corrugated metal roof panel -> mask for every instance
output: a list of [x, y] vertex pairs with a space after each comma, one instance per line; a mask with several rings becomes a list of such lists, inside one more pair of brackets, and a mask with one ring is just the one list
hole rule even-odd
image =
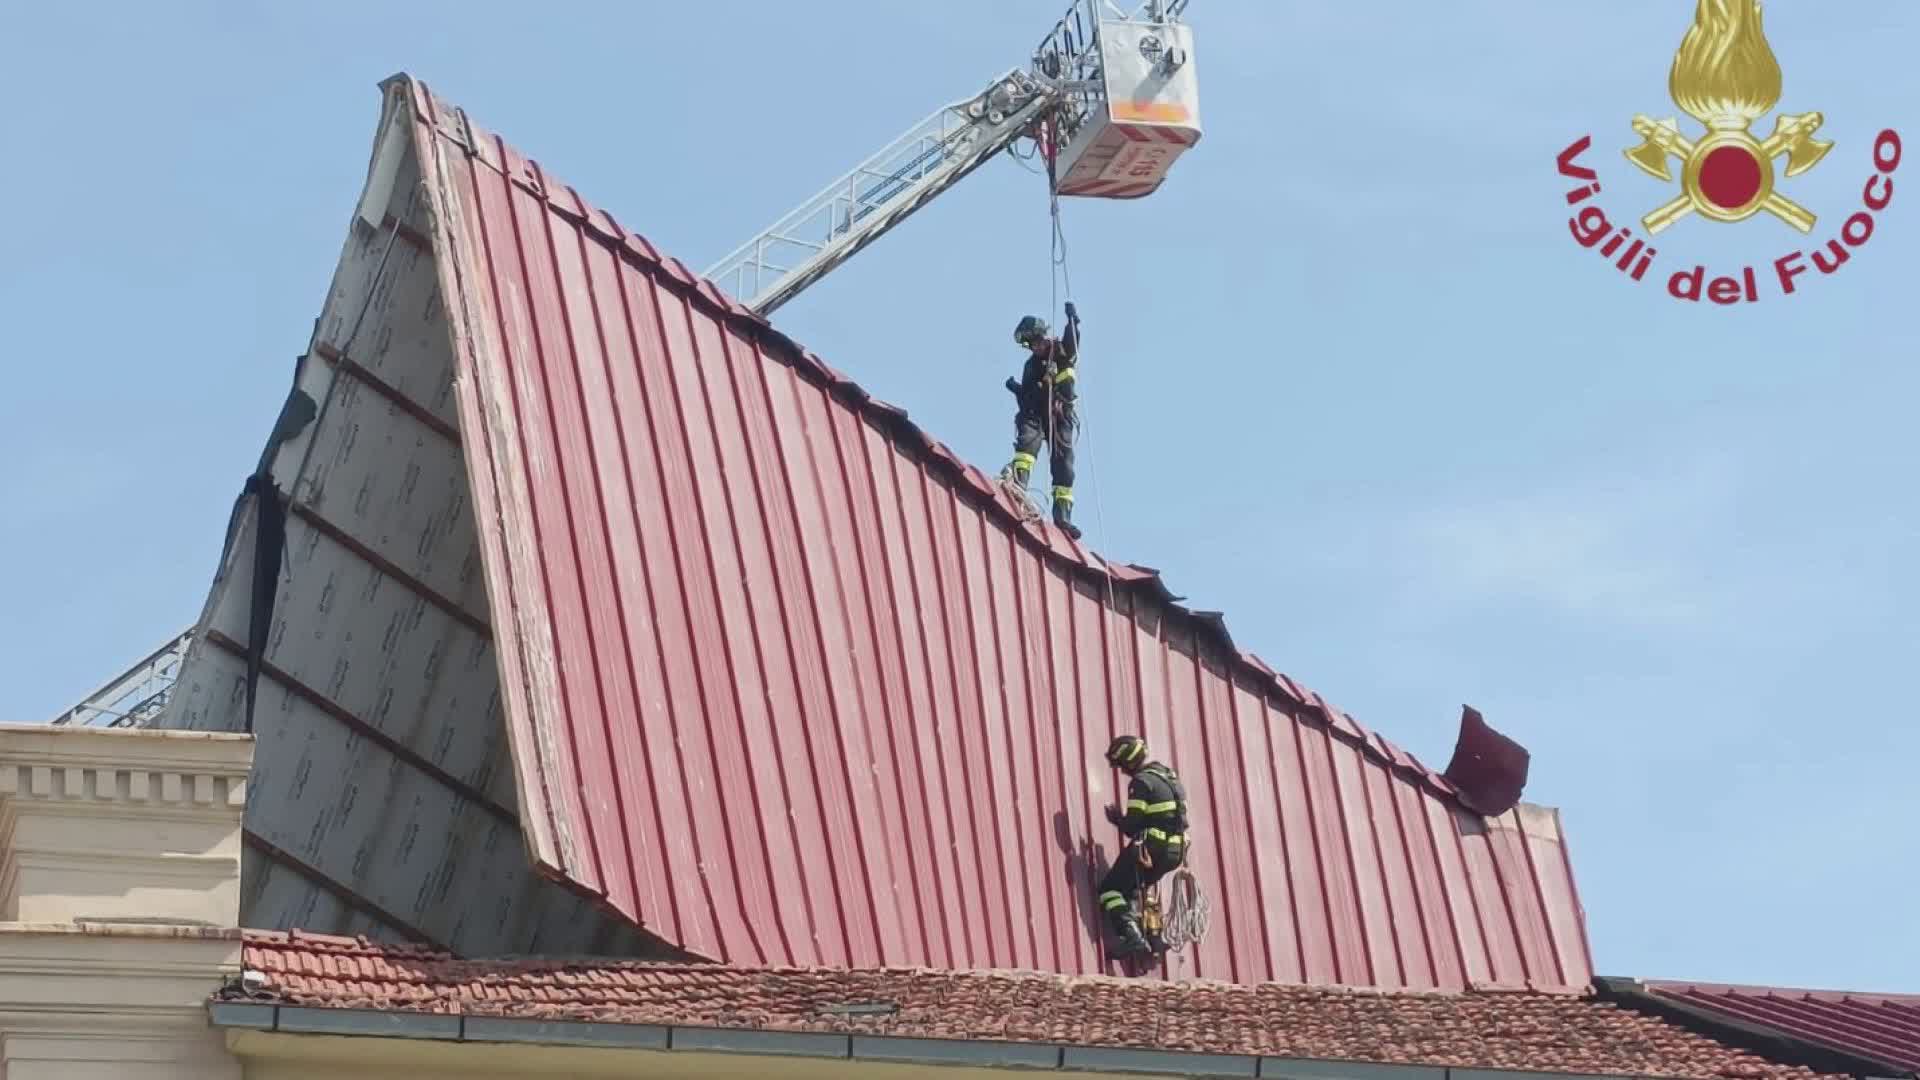
[[1653, 994], [1740, 1021], [1772, 1029], [1823, 1046], [1920, 1073], [1920, 995], [1895, 995], [1649, 980], [1642, 985]]
[[1090, 882], [1114, 847], [1099, 811], [1115, 794], [1099, 752], [1112, 734], [1141, 728], [1196, 795], [1197, 869], [1214, 899], [1213, 932], [1173, 975], [1405, 987], [1585, 986], [1590, 959], [1555, 813], [1524, 807], [1487, 820], [1459, 806], [1449, 783], [1231, 645], [1219, 616], [1179, 609], [1151, 570], [1104, 578], [1102, 562], [1049, 526], [1024, 525], [989, 482], [906, 420], [614, 221], [415, 82], [410, 91], [443, 291], [453, 299], [459, 406], [526, 831], [535, 858], [661, 936], [704, 956], [745, 963], [1102, 969]]

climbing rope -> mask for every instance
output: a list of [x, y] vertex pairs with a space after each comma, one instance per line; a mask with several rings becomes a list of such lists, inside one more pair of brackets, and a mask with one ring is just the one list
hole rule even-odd
[[[1074, 300], [1058, 186], [1057, 161], [1060, 145], [1057, 114], [1047, 119], [1044, 130], [1047, 141], [1046, 168], [1049, 188], [1050, 240], [1050, 277], [1052, 289], [1049, 311], [1062, 312], [1062, 290], [1066, 303]], [[1094, 495], [1096, 540], [1105, 538], [1104, 514], [1091, 440], [1087, 435], [1088, 427], [1085, 414], [1076, 416], [1087, 461], [1086, 475]], [[1100, 561], [1105, 585], [1109, 614], [1116, 602], [1112, 572], [1103, 557]], [[1052, 381], [1048, 382], [1049, 445], [1052, 439]], [[1103, 639], [1110, 639], [1109, 618], [1102, 616]], [[1110, 650], [1111, 641], [1105, 640]]]
[[[1057, 174], [1058, 132], [1056, 119], [1049, 115], [1044, 128], [1047, 140], [1047, 174], [1049, 189], [1049, 207], [1051, 219], [1050, 250], [1050, 279], [1051, 291], [1049, 315], [1061, 312], [1061, 279], [1065, 270], [1064, 241], [1059, 204]], [[1054, 443], [1054, 379], [1048, 378], [1046, 382], [1048, 402], [1048, 444], [1051, 449]], [[1071, 281], [1067, 277], [1067, 301], [1072, 303]]]
[[[1210, 928], [1211, 902], [1189, 866], [1184, 865], [1170, 878], [1170, 894], [1160, 913], [1160, 939], [1171, 952], [1202, 942]], [[1046, 119], [1036, 143], [1044, 157], [1049, 188], [1051, 312], [1062, 312], [1062, 291], [1069, 303], [1073, 298], [1068, 249], [1060, 206], [1057, 170], [1058, 136], [1057, 117]], [[1095, 501], [1095, 534], [1105, 537], [1104, 513], [1092, 443], [1084, 415], [1079, 417], [1081, 444], [1087, 459], [1086, 473]], [[1102, 620], [1103, 641], [1111, 652], [1111, 621], [1115, 604], [1115, 589], [1110, 567], [1103, 558], [1101, 564], [1108, 601]], [[1048, 380], [1048, 442], [1053, 445], [1053, 382]], [[1022, 507], [1037, 514], [1037, 509], [1026, 491], [1020, 491]]]
[[1183, 867], [1172, 876], [1170, 894], [1163, 910], [1161, 938], [1171, 951], [1178, 951], [1190, 944], [1199, 944], [1209, 930], [1211, 909], [1210, 900], [1199, 888], [1197, 879], [1190, 869]]
[[[1193, 874], [1183, 867], [1174, 877], [1169, 904], [1161, 911], [1160, 939], [1173, 952], [1202, 939], [1208, 930], [1211, 903], [1201, 891]], [[1045, 132], [1047, 140], [1046, 171], [1049, 186], [1051, 311], [1062, 312], [1062, 291], [1067, 302], [1074, 300], [1067, 245], [1061, 210], [1056, 165], [1059, 146], [1057, 118], [1049, 118]], [[1085, 474], [1094, 496], [1094, 547], [1107, 535], [1093, 443], [1084, 413], [1078, 416], [1081, 449], [1086, 458]], [[1117, 605], [1113, 575], [1105, 558], [1099, 559], [1106, 592], [1106, 601], [1101, 620], [1103, 644], [1109, 657], [1114, 653], [1112, 623]], [[1052, 439], [1052, 381], [1048, 381], [1049, 444]]]

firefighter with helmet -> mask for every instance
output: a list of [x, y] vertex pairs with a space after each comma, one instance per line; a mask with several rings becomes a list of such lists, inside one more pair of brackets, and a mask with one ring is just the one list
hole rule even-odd
[[1188, 851], [1187, 793], [1172, 768], [1149, 758], [1145, 739], [1125, 734], [1112, 740], [1105, 755], [1108, 763], [1130, 777], [1124, 812], [1108, 805], [1106, 818], [1120, 829], [1127, 841], [1099, 885], [1098, 900], [1119, 941], [1116, 956], [1151, 951], [1131, 906], [1136, 895], [1185, 863]]
[[1075, 384], [1079, 319], [1073, 302], [1066, 302], [1067, 329], [1059, 339], [1049, 337], [1047, 322], [1031, 314], [1018, 321], [1013, 340], [1029, 352], [1020, 378], [1009, 378], [1005, 384], [1017, 399], [1014, 456], [1001, 475], [1025, 491], [1042, 442], [1049, 443], [1053, 521], [1072, 538], [1078, 539], [1082, 532], [1071, 521], [1074, 492], [1074, 443], [1078, 425]]

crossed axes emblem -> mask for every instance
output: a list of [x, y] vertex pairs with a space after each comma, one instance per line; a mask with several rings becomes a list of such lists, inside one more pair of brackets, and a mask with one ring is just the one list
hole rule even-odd
[[[1774, 132], [1762, 142], [1743, 128], [1716, 128], [1697, 144], [1680, 133], [1676, 118], [1656, 121], [1639, 114], [1631, 124], [1644, 141], [1625, 155], [1643, 171], [1662, 181], [1673, 181], [1668, 155], [1683, 161], [1682, 193], [1641, 219], [1649, 234], [1656, 234], [1695, 211], [1719, 221], [1738, 221], [1764, 210], [1804, 233], [1811, 232], [1817, 216], [1773, 189], [1773, 160], [1782, 154], [1787, 154], [1786, 177], [1795, 177], [1815, 166], [1834, 146], [1812, 137], [1825, 120], [1820, 112], [1777, 115]], [[1753, 198], [1741, 206], [1727, 206], [1716, 202], [1701, 190], [1700, 177], [1709, 156], [1732, 151], [1751, 155], [1759, 171], [1759, 186]]]

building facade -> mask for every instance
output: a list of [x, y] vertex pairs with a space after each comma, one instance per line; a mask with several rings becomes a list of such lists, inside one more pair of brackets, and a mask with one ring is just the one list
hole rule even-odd
[[237, 920], [240, 879], [240, 827], [253, 741], [233, 735], [0, 725], [0, 1078], [7, 1080], [189, 1080], [238, 1080], [244, 1071], [206, 1019], [206, 998], [241, 971], [243, 943]]

